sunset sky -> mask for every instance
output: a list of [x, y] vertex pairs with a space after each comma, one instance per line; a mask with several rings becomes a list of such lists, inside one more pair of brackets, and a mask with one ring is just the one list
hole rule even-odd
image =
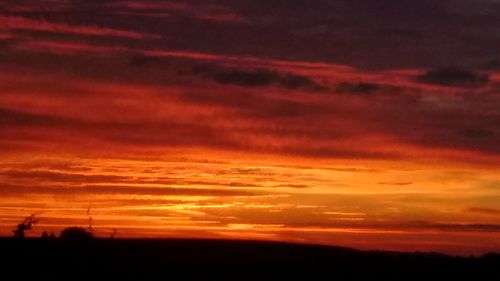
[[195, 0], [191, 1], [47, 0], [0, 0], [0, 236], [12, 236], [14, 227], [32, 213], [41, 220], [27, 236], [39, 236], [42, 231], [57, 232], [68, 226], [86, 226], [91, 215], [96, 236], [139, 237], [189, 237], [273, 240], [402, 251], [436, 251], [463, 255], [500, 251], [500, 0]]

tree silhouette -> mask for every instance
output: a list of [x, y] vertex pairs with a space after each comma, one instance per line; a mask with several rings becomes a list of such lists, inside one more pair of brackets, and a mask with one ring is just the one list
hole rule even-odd
[[92, 233], [81, 227], [69, 227], [61, 231], [59, 238], [59, 239], [68, 240], [89, 240], [93, 238], [93, 237]]
[[35, 224], [39, 221], [36, 219], [34, 214], [32, 214], [32, 215], [24, 219], [23, 223], [19, 224], [18, 224], [17, 228], [13, 231], [14, 233], [14, 237], [21, 239], [23, 239], [25, 236], [25, 231], [30, 230], [33, 226]]

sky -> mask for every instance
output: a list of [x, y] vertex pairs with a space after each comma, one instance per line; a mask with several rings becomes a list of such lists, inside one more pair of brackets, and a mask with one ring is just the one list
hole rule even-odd
[[16, 1], [0, 0], [0, 236], [11, 236], [15, 226], [32, 213], [40, 220], [27, 236], [38, 236], [44, 231], [59, 233], [65, 226], [87, 226], [91, 216], [94, 234], [101, 237], [167, 237], [253, 239], [346, 246], [355, 248], [403, 251], [435, 251], [466, 256], [500, 250], [500, 0], [227, 0], [212, 1], [30, 0]]

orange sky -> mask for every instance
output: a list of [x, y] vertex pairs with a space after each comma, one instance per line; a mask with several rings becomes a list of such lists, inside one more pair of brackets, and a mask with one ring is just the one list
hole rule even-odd
[[[338, 19], [345, 32], [331, 33], [338, 42], [350, 42], [354, 54], [339, 43], [334, 56], [326, 45], [322, 48], [293, 41], [300, 35], [317, 40], [327, 23], [313, 29], [311, 19], [324, 16], [318, 7], [297, 17], [295, 23], [283, 20], [295, 10], [282, 10], [269, 19], [253, 3], [208, 5], [196, 0], [188, 4], [181, 1], [111, 1], [106, 5], [90, 1], [86, 5], [70, 1], [27, 1], [20, 4], [0, 4], [0, 235], [10, 236], [15, 225], [33, 213], [41, 220], [28, 235], [37, 236], [43, 231], [59, 232], [65, 226], [88, 224], [88, 209], [93, 219], [95, 235], [107, 237], [116, 229], [119, 237], [203, 237], [272, 240], [351, 246], [364, 249], [438, 251], [452, 254], [477, 254], [500, 250], [500, 72], [493, 61], [482, 63], [495, 56], [476, 57], [485, 43], [467, 47], [456, 43], [457, 37], [441, 43], [433, 32], [429, 38], [400, 39], [422, 44], [419, 49], [395, 47], [394, 57], [386, 55], [383, 61], [378, 48], [394, 46], [381, 40], [359, 41], [354, 31], [365, 31], [363, 40], [370, 40], [375, 27]], [[486, 41], [474, 30], [459, 30], [460, 36]], [[434, 54], [448, 48], [439, 58], [427, 57], [423, 50]], [[409, 18], [407, 29], [422, 27]], [[288, 50], [283, 42], [296, 42]], [[372, 47], [373, 53], [357, 53]], [[444, 7], [443, 14], [456, 13]], [[338, 6], [350, 11], [350, 4]], [[202, 34], [213, 32], [210, 40]], [[377, 22], [381, 26], [398, 23]], [[477, 29], [485, 23], [477, 19]]]

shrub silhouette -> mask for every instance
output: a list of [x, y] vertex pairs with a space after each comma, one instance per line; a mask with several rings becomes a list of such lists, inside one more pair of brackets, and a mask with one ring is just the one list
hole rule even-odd
[[93, 237], [92, 233], [81, 227], [69, 227], [62, 231], [59, 237], [60, 239], [69, 240], [89, 240], [93, 238]]

